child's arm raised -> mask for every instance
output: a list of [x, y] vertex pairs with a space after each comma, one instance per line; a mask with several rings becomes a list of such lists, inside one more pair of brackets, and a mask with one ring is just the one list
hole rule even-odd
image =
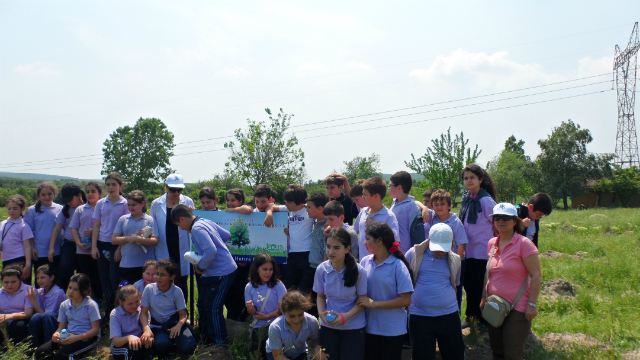
[[28, 294], [27, 296], [32, 306], [34, 313], [45, 313], [45, 312], [40, 306], [37, 299], [38, 297], [37, 291], [34, 287], [29, 287], [28, 290]]
[[329, 176], [333, 177], [337, 177], [335, 178], [342, 180], [344, 184], [344, 192], [346, 196], [350, 196], [351, 189], [348, 181], [347, 177], [342, 174], [337, 173], [333, 173]]

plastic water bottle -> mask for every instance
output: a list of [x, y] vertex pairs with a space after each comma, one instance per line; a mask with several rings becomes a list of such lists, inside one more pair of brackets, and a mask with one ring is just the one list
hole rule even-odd
[[83, 241], [81, 242], [84, 243], [91, 243], [91, 237], [84, 237]]
[[328, 321], [330, 323], [336, 320], [337, 319], [337, 315], [333, 312], [331, 312], [326, 315], [327, 322]]
[[60, 339], [63, 340], [69, 337], [69, 333], [68, 333], [67, 329], [63, 329], [60, 335]]
[[102, 252], [106, 259], [110, 260], [110, 257], [111, 253], [109, 251], [105, 250], [102, 251]]

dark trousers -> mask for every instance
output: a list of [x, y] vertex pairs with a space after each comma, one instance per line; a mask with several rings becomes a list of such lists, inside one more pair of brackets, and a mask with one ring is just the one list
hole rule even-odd
[[460, 275], [460, 285], [456, 286], [456, 297], [458, 305], [458, 310], [460, 313], [461, 309], [462, 297], [464, 283], [465, 267], [465, 262], [464, 258], [461, 262]]
[[365, 360], [401, 360], [403, 345], [403, 339], [404, 335], [394, 336], [385, 336], [366, 333], [365, 338]]
[[334, 329], [324, 326], [320, 327], [320, 333], [321, 343], [324, 349], [324, 352], [329, 355], [331, 360], [363, 360], [365, 355], [365, 328], [348, 330], [340, 330]]
[[261, 360], [267, 360], [266, 345], [266, 341], [268, 337], [268, 325], [258, 328], [254, 328], [251, 333], [251, 345], [252, 343], [251, 351], [259, 351], [261, 356]]
[[[115, 294], [120, 282], [120, 275], [119, 262], [114, 261], [114, 256], [118, 246], [106, 242], [98, 241], [97, 244], [100, 256], [98, 260], [98, 264], [100, 276], [100, 281], [102, 285], [103, 299], [106, 300], [105, 307], [105, 314], [109, 314], [114, 307]], [[107, 251], [110, 253], [109, 258], [105, 257], [103, 251]]]
[[143, 267], [123, 268], [121, 266], [120, 271], [120, 276], [122, 280], [127, 280], [129, 284], [133, 284], [139, 280], [143, 279], [142, 278]]
[[170, 336], [169, 329], [175, 326], [179, 319], [178, 312], [169, 318], [166, 322], [162, 323], [157, 322], [152, 316], [151, 320], [151, 324], [161, 326], [160, 328], [156, 327], [151, 328], [154, 335], [154, 339], [153, 348], [157, 355], [161, 356], [165, 356], [169, 354], [175, 345], [179, 354], [186, 354], [190, 355], [195, 352], [197, 345], [196, 337], [194, 337], [192, 328], [188, 324], [183, 325], [178, 336], [174, 340]]
[[230, 274], [223, 276], [201, 277], [199, 282], [198, 293], [198, 302], [200, 333], [204, 338], [205, 344], [211, 343], [217, 345], [228, 344], [228, 336], [223, 311], [224, 303], [228, 290], [236, 275], [235, 271]]
[[466, 294], [467, 302], [466, 315], [467, 319], [472, 317], [485, 324], [487, 323], [482, 317], [482, 313], [480, 309], [480, 303], [483, 291], [484, 279], [487, 264], [487, 260], [469, 258], [465, 260], [465, 278], [464, 287]]
[[248, 314], [246, 308], [244, 298], [244, 291], [248, 281], [250, 265], [249, 263], [239, 263], [236, 272], [235, 278], [228, 291], [224, 304], [227, 310], [227, 319], [244, 322], [247, 318]]
[[74, 241], [65, 239], [63, 242], [61, 249], [60, 262], [58, 270], [58, 284], [61, 288], [66, 290], [68, 286], [70, 278], [73, 276], [77, 268], [77, 262], [76, 253], [77, 247]]
[[465, 347], [460, 327], [460, 320], [458, 311], [447, 315], [431, 317], [427, 316], [410, 315], [410, 331], [412, 343], [412, 360], [436, 360], [436, 342], [443, 360], [464, 360]]
[[[309, 357], [308, 353], [306, 352], [303, 353], [294, 358], [290, 358], [288, 359], [295, 360], [307, 360]], [[270, 360], [278, 360], [280, 359], [275, 359], [272, 353], [267, 353], [267, 359]]]
[[[7, 334], [10, 340], [12, 340], [15, 344], [25, 339], [28, 335], [28, 326], [29, 320], [27, 319], [25, 320], [14, 320], [8, 323], [6, 327]], [[4, 345], [5, 337], [4, 332], [0, 331], [0, 350]]]
[[501, 327], [495, 328], [490, 325], [487, 326], [489, 335], [490, 343], [494, 360], [518, 360], [523, 359], [525, 346], [526, 341], [531, 331], [531, 321], [525, 320], [525, 313], [520, 312], [513, 310], [509, 314], [505, 319]]
[[[15, 264], [19, 264], [23, 267], [24, 267], [26, 263], [26, 259], [23, 255], [22, 257], [20, 257], [4, 261], [2, 261], [2, 267], [5, 268], [10, 265]], [[29, 274], [28, 280], [25, 281], [25, 283], [30, 284], [31, 282], [31, 270]]]
[[[39, 267], [43, 265], [48, 264], [53, 268], [55, 274], [56, 273], [57, 273], [59, 267], [60, 261], [60, 256], [54, 256], [53, 263], [49, 261], [48, 257], [40, 257], [35, 261], [33, 263], [33, 269], [35, 273]], [[33, 279], [35, 288], [39, 288], [39, 286], [36, 281], [35, 283], [35, 278]]]
[[151, 359], [152, 348], [147, 348], [143, 346], [137, 350], [133, 350], [129, 349], [128, 344], [122, 347], [117, 347], [111, 346], [111, 354], [114, 360], [147, 360]]
[[289, 253], [282, 280], [287, 289], [296, 288], [303, 292], [308, 292], [312, 290], [315, 273], [314, 269], [310, 270], [309, 261], [309, 252], [295, 252], [293, 253]]
[[28, 335], [31, 336], [31, 341], [32, 347], [36, 348], [42, 345], [51, 339], [58, 327], [57, 314], [53, 312], [48, 312], [44, 313], [36, 313], [31, 318], [28, 325]]
[[91, 281], [91, 298], [100, 304], [103, 299], [103, 295], [100, 272], [98, 264], [98, 260], [93, 259], [93, 257], [89, 254], [76, 254], [76, 258], [78, 263], [77, 272], [82, 273], [88, 275]]
[[78, 341], [68, 345], [61, 345], [50, 340], [36, 349], [35, 354], [35, 359], [45, 359], [68, 360], [72, 354], [76, 358], [80, 355], [88, 351], [97, 346], [98, 338], [97, 336], [84, 340]]

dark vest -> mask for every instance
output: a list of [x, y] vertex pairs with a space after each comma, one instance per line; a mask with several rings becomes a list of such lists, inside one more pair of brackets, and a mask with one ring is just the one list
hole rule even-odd
[[[528, 218], [529, 215], [528, 210], [528, 204], [524, 203], [521, 203], [517, 209], [517, 213], [519, 218], [522, 219]], [[534, 221], [535, 227], [535, 232], [532, 237], [532, 242], [536, 245], [534, 246], [538, 247], [539, 221], [539, 219]], [[522, 236], [526, 236], [527, 227], [523, 231], [519, 232]]]

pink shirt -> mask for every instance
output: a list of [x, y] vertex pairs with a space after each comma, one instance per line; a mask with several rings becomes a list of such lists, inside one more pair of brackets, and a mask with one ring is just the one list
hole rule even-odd
[[[512, 303], [529, 273], [524, 263], [524, 259], [534, 254], [538, 254], [538, 250], [531, 240], [517, 233], [515, 233], [510, 243], [505, 246], [501, 254], [497, 249], [492, 259], [490, 269], [490, 278], [488, 284], [488, 296], [495, 294]], [[525, 312], [529, 299], [530, 283], [515, 308], [519, 312]], [[487, 257], [491, 254], [492, 248], [497, 247], [498, 241], [498, 236], [490, 240], [488, 246]]]

